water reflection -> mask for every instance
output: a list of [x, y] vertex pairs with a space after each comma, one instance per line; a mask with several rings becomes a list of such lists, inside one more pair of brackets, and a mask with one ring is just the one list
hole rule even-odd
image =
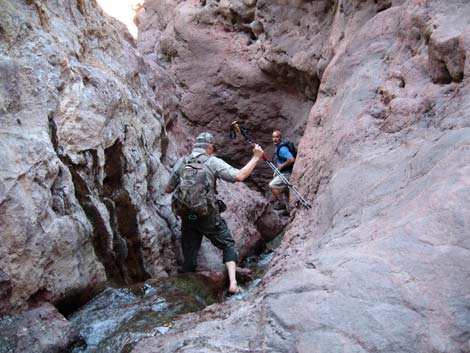
[[223, 280], [211, 278], [211, 276], [197, 273], [180, 275], [159, 280], [150, 280], [144, 283], [124, 288], [108, 288], [68, 318], [72, 322], [77, 326], [83, 338], [82, 343], [73, 349], [72, 353], [129, 353], [139, 341], [147, 337], [166, 334], [172, 325], [172, 320], [179, 315], [200, 310], [209, 305], [226, 300], [249, 300], [253, 289], [259, 284], [267, 267], [273, 256], [273, 252], [268, 251], [262, 254], [245, 259], [244, 266], [251, 269], [254, 279], [242, 285], [240, 293], [230, 296], [226, 296], [226, 284]]
[[206, 277], [193, 274], [191, 275], [182, 275], [168, 278], [163, 281], [150, 280], [142, 284], [124, 288], [108, 288], [68, 318], [72, 322], [78, 327], [83, 338], [83, 343], [73, 349], [71, 353], [118, 352], [129, 352], [135, 344], [143, 338], [166, 333], [171, 326], [172, 319], [177, 315], [200, 310], [210, 304], [221, 301], [222, 297], [222, 291]]

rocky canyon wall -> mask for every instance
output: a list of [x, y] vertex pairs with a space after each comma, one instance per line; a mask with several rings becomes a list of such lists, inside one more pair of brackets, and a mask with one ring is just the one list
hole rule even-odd
[[[161, 278], [176, 272], [179, 249], [179, 225], [169, 206], [170, 198], [162, 192], [171, 167], [179, 155], [191, 147], [193, 135], [180, 110], [181, 93], [177, 89], [173, 74], [151, 55], [142, 56], [124, 25], [104, 14], [95, 0], [61, 1], [13, 1], [2, 0], [0, 4], [3, 12], [0, 22], [0, 114], [0, 162], [0, 232], [2, 239], [0, 246], [0, 313], [12, 313], [47, 302], [54, 303], [64, 314], [74, 309], [106, 285], [119, 285], [140, 282], [150, 277]], [[219, 185], [226, 195], [237, 193], [236, 197], [223, 197], [233, 211], [227, 220], [234, 231], [242, 257], [262, 238], [252, 219], [260, 217], [264, 209], [264, 198], [243, 186]], [[201, 253], [201, 269], [221, 269], [218, 252], [206, 246]]]
[[[230, 141], [228, 132], [231, 122], [238, 119], [271, 154], [271, 130], [281, 128], [287, 138], [299, 143], [299, 153], [291, 181], [312, 204], [312, 210], [293, 207], [290, 224], [267, 274], [253, 292], [240, 301], [231, 301], [176, 320], [168, 333], [140, 342], [134, 352], [470, 352], [470, 228], [470, 83], [470, 6], [466, 0], [319, 0], [148, 0], [138, 14], [139, 37], [136, 43], [121, 24], [103, 14], [94, 0], [0, 0], [0, 166], [0, 314], [12, 313], [50, 301], [65, 313], [107, 284], [139, 282], [149, 277], [161, 278], [176, 271], [178, 225], [161, 190], [178, 155], [190, 149], [194, 134], [208, 129], [217, 136], [218, 155], [240, 167], [249, 157], [250, 149], [243, 140]], [[244, 254], [246, 245], [261, 236], [253, 221], [268, 211], [263, 197], [241, 185], [221, 185], [221, 192], [230, 209], [226, 217]], [[31, 311], [29, 321], [47, 317], [60, 327], [66, 326], [51, 305]], [[266, 166], [257, 168], [251, 183], [264, 193], [271, 171]], [[204, 248], [202, 266], [211, 269], [220, 258]]]
[[[303, 132], [292, 181], [313, 204], [312, 210], [297, 209], [271, 268], [253, 295], [244, 300], [211, 307], [198, 314], [189, 315], [176, 322], [168, 334], [143, 341], [133, 352], [398, 352], [470, 352], [469, 269], [470, 223], [470, 80], [470, 3], [462, 0], [444, 1], [223, 1], [146, 1], [149, 13], [170, 14], [155, 32], [154, 53], [167, 58], [167, 66], [176, 73], [182, 95], [197, 99], [182, 99], [182, 109], [196, 127], [203, 125], [219, 132], [233, 106], [233, 113], [257, 117], [249, 122], [260, 140], [282, 121], [289, 121], [288, 133]], [[288, 110], [289, 92], [294, 95], [297, 108], [310, 100], [315, 102], [305, 122], [302, 111]], [[253, 88], [269, 104], [251, 105], [258, 95], [245, 93], [235, 96], [229, 86], [237, 88], [237, 94]], [[289, 84], [289, 90], [281, 92], [283, 72], [288, 77], [302, 77], [295, 80], [300, 86]], [[244, 60], [223, 62], [222, 57], [230, 58], [237, 49]], [[273, 107], [284, 107], [289, 113], [279, 114]], [[222, 104], [221, 96], [233, 101], [232, 105]], [[145, 31], [153, 25], [144, 21], [141, 28]], [[239, 73], [240, 77], [231, 78], [232, 71]]]
[[164, 164], [168, 155], [175, 159], [175, 148], [165, 131], [166, 108], [173, 97], [170, 91], [158, 101], [159, 90], [172, 85], [171, 79], [155, 64], [151, 68], [136, 50], [133, 39], [122, 24], [106, 16], [94, 1], [2, 1], [0, 25], [0, 87], [1, 93], [0, 114], [0, 235], [1, 312], [10, 312], [43, 302], [53, 302], [63, 309], [79, 304], [107, 282], [128, 283], [160, 276], [174, 267], [174, 236], [171, 228], [177, 226], [166, 201], [160, 199], [161, 184], [168, 171]]
[[[299, 48], [293, 43], [295, 36], [275, 41], [258, 39], [258, 34], [264, 38], [272, 32], [275, 39], [278, 24], [277, 13], [266, 13], [271, 19], [272, 26], [265, 32], [260, 32], [252, 28], [257, 12], [264, 7], [271, 12], [273, 7], [252, 1], [167, 1], [146, 1], [144, 8], [139, 15], [139, 31], [138, 47], [144, 56], [161, 62], [175, 77], [180, 98], [179, 106], [187, 128], [197, 133], [206, 130], [214, 132], [217, 137], [218, 153], [224, 159], [241, 167], [252, 152], [243, 139], [231, 141], [229, 134], [231, 122], [236, 121], [249, 129], [252, 139], [264, 146], [268, 153], [272, 153], [271, 133], [273, 128], [280, 128], [286, 137], [298, 142], [304, 131], [308, 115], [316, 96], [319, 82], [314, 63], [308, 62], [309, 41]], [[267, 191], [266, 182], [272, 172], [267, 165], [261, 165], [249, 180], [262, 191]], [[288, 17], [280, 24], [288, 29], [290, 25]], [[298, 57], [291, 59], [288, 50], [297, 52]]]

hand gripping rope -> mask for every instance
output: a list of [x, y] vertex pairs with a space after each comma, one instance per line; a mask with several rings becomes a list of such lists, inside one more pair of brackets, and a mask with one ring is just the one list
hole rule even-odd
[[[268, 164], [273, 171], [289, 189], [306, 209], [310, 209], [311, 206], [305, 199], [294, 187], [290, 182], [281, 172], [271, 161], [266, 154], [263, 153], [262, 157], [264, 161]], [[241, 134], [250, 145], [254, 145], [255, 143], [250, 137], [247, 129], [239, 126], [238, 121], [233, 121], [231, 126], [230, 133], [231, 138], [235, 139], [237, 134]]]

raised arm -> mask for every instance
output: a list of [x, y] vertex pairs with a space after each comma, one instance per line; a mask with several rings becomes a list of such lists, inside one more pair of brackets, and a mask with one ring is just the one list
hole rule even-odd
[[256, 143], [253, 149], [253, 155], [249, 162], [241, 169], [239, 171], [235, 177], [237, 181], [241, 182], [245, 180], [252, 172], [261, 158], [264, 152], [262, 148], [257, 144]]

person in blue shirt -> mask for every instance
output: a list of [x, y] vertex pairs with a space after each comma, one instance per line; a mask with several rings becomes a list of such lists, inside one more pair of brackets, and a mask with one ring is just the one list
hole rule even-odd
[[[295, 158], [286, 146], [282, 142], [282, 132], [276, 129], [272, 134], [272, 140], [275, 147], [273, 160], [275, 165], [285, 178], [289, 179], [292, 171]], [[284, 184], [279, 176], [275, 175], [269, 184], [269, 186], [275, 199], [272, 208], [278, 210], [287, 209], [287, 204], [289, 200], [289, 188]]]

